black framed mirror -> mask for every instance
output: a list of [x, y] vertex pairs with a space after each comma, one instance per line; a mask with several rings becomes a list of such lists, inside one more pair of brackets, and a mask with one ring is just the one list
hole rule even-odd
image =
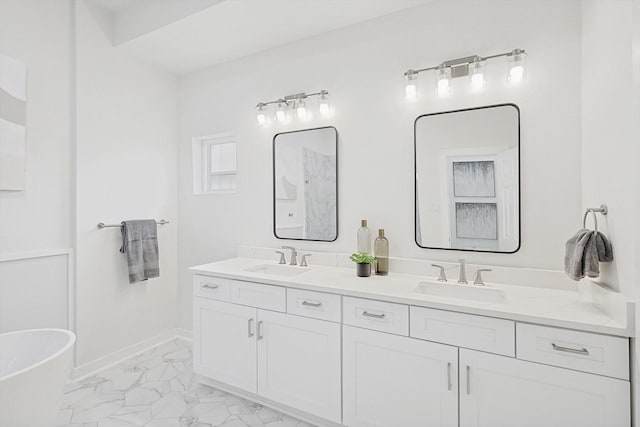
[[275, 237], [282, 239], [332, 242], [338, 238], [338, 195], [337, 162], [338, 135], [336, 127], [330, 126], [275, 134], [273, 141], [273, 229]]
[[521, 245], [520, 190], [520, 110], [515, 104], [501, 104], [474, 108], [421, 115], [414, 122], [415, 219], [415, 241], [418, 246], [429, 249], [514, 253], [518, 251]]

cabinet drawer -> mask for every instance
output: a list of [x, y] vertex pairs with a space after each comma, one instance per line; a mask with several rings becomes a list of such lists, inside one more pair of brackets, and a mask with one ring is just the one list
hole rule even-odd
[[628, 340], [624, 338], [562, 329], [528, 324], [517, 323], [517, 358], [577, 370], [628, 380], [629, 376], [629, 351]]
[[412, 306], [410, 319], [411, 325], [411, 336], [416, 338], [499, 354], [515, 357], [515, 323], [512, 321], [487, 317]]
[[341, 297], [338, 295], [304, 290], [292, 289], [287, 289], [287, 312], [291, 314], [325, 320], [336, 322], [340, 322], [341, 318], [340, 301]]
[[230, 283], [230, 301], [234, 303], [244, 305], [276, 311], [286, 312], [286, 292], [284, 287], [260, 284], [249, 282], [231, 280]]
[[194, 297], [201, 297], [209, 299], [213, 299], [223, 301], [230, 301], [230, 284], [228, 279], [198, 275], [193, 275], [193, 293]]
[[409, 331], [408, 318], [408, 306], [401, 304], [349, 297], [343, 297], [343, 320], [344, 324], [370, 329], [401, 335], [407, 336]]

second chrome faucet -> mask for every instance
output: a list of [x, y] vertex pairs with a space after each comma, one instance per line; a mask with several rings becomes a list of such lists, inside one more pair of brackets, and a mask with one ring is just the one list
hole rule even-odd
[[[466, 272], [466, 259], [459, 259], [459, 273], [458, 284], [468, 284]], [[490, 272], [492, 269], [478, 269], [473, 284], [479, 286], [484, 286], [484, 282], [482, 276], [482, 272]], [[439, 275], [437, 281], [443, 282], [447, 282], [447, 278], [445, 273], [445, 269], [442, 265], [434, 264], [430, 264], [434, 267], [439, 269]]]

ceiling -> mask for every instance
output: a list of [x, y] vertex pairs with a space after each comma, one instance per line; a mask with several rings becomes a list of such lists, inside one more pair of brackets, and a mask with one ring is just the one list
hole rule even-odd
[[303, 39], [355, 24], [429, 2], [431, 0], [88, 0], [93, 4], [109, 11], [113, 17], [113, 43], [146, 61], [176, 73], [183, 74], [257, 53]]

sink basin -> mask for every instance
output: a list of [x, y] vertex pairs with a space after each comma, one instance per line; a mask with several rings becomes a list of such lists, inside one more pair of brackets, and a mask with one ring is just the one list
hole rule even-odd
[[479, 302], [496, 303], [501, 304], [505, 303], [506, 299], [504, 291], [486, 286], [475, 286], [470, 284], [466, 285], [455, 284], [435, 282], [422, 282], [415, 288], [414, 292], [435, 296], [475, 301]]
[[266, 264], [264, 265], [260, 265], [244, 269], [244, 271], [261, 274], [277, 276], [283, 276], [285, 277], [296, 276], [311, 270], [308, 268], [294, 266], [274, 265]]

